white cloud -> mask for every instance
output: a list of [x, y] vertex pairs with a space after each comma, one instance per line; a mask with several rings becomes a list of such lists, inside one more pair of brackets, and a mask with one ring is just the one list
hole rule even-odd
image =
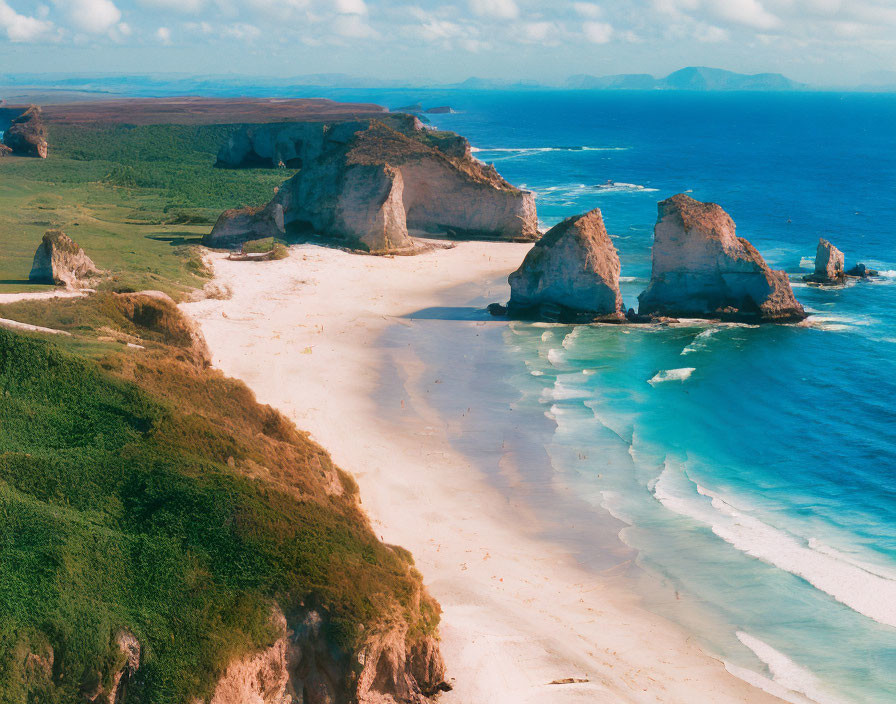
[[602, 22], [585, 22], [583, 26], [583, 32], [588, 41], [597, 44], [603, 44], [609, 42], [612, 38], [614, 32], [612, 25]]
[[717, 26], [703, 23], [699, 23], [694, 29], [694, 36], [699, 42], [708, 43], [717, 43], [729, 40], [729, 32], [726, 30]]
[[767, 11], [758, 0], [712, 0], [709, 4], [709, 10], [714, 13], [717, 17], [753, 28], [766, 30], [776, 27], [780, 22], [779, 18]]
[[485, 17], [489, 17], [499, 19], [514, 19], [518, 17], [520, 13], [515, 0], [469, 0], [469, 5], [474, 14]]
[[336, 12], [340, 14], [353, 15], [367, 15], [368, 9], [364, 0], [335, 0], [335, 6]]
[[573, 8], [575, 12], [583, 17], [594, 19], [601, 17], [603, 13], [602, 9], [598, 4], [587, 2], [573, 2]]
[[156, 39], [165, 44], [171, 44], [171, 32], [169, 28], [165, 27], [160, 27], [156, 30], [155, 35]]
[[221, 33], [222, 36], [242, 41], [251, 41], [260, 37], [262, 33], [260, 29], [252, 24], [242, 23], [238, 23], [222, 28]]
[[358, 14], [342, 14], [334, 18], [332, 25], [334, 31], [338, 36], [346, 38], [370, 38], [378, 36], [377, 32]]
[[541, 21], [537, 22], [526, 22], [519, 26], [519, 36], [523, 41], [531, 43], [543, 43], [550, 40], [555, 40], [556, 36], [559, 32], [558, 27], [552, 22]]
[[[0, 27], [6, 34], [9, 40], [13, 42], [31, 42], [46, 38], [50, 35], [54, 28], [52, 22], [19, 14], [8, 5], [4, 0], [0, 0]], [[42, 13], [45, 18], [47, 13]]]
[[71, 25], [76, 29], [87, 34], [100, 34], [105, 33], [112, 29], [120, 22], [122, 15], [117, 6], [110, 0], [54, 0], [55, 5], [65, 12]]
[[205, 5], [205, 0], [139, 0], [141, 5], [150, 9], [156, 9], [166, 11], [172, 11], [190, 14], [195, 14], [202, 10]]

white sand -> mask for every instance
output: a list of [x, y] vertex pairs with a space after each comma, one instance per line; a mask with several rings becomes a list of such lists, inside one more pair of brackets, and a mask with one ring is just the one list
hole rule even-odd
[[[761, 703], [781, 701], [732, 676], [720, 661], [703, 653], [681, 629], [641, 608], [613, 575], [593, 573], [579, 566], [563, 548], [536, 538], [531, 517], [485, 482], [477, 467], [450, 447], [442, 423], [423, 398], [407, 399], [420, 417], [399, 426], [387, 423], [374, 398], [385, 352], [377, 346], [382, 332], [402, 316], [427, 307], [467, 304], [471, 296], [457, 293], [461, 283], [489, 281], [518, 267], [529, 244], [464, 243], [453, 249], [434, 251], [414, 257], [378, 258], [309, 246], [293, 247], [290, 259], [264, 263], [227, 261], [223, 255], [213, 255], [218, 282], [233, 289], [233, 299], [186, 303], [182, 307], [202, 325], [218, 369], [244, 380], [263, 402], [278, 407], [330, 451], [335, 461], [358, 479], [364, 506], [378, 536], [411, 549], [428, 586], [443, 608], [443, 651], [455, 689], [440, 699], [447, 704], [517, 704], [527, 702], [600, 702]], [[410, 350], [400, 355], [401, 373], [412, 378], [427, 371]], [[507, 300], [505, 286], [488, 292], [490, 300]], [[564, 678], [588, 679], [585, 683], [548, 684]]]

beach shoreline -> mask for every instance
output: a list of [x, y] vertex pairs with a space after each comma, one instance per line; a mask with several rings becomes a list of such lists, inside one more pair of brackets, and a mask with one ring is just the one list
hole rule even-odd
[[[447, 704], [539, 702], [781, 702], [731, 674], [724, 663], [701, 650], [685, 630], [645, 610], [614, 568], [601, 573], [580, 565], [571, 551], [540, 537], [537, 517], [523, 503], [512, 501], [484, 476], [478, 463], [452, 446], [445, 422], [418, 383], [430, 372], [411, 345], [397, 349], [385, 334], [392, 325], [415, 325], [415, 313], [471, 310], [470, 300], [506, 301], [506, 275], [519, 264], [531, 244], [464, 242], [450, 249], [437, 249], [412, 257], [371, 257], [308, 245], [292, 247], [289, 259], [271, 262], [232, 262], [220, 254], [210, 254], [218, 286], [233, 292], [230, 299], [207, 299], [181, 305], [203, 328], [216, 368], [247, 383], [260, 401], [278, 408], [330, 452], [335, 462], [357, 479], [364, 508], [377, 536], [410, 549], [430, 591], [442, 605], [442, 646], [453, 690], [440, 698]], [[469, 319], [459, 324], [501, 326], [506, 322]], [[387, 362], [393, 389], [382, 389]]]

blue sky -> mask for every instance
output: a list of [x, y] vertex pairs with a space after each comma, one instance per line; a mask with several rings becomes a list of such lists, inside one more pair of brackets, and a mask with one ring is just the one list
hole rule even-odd
[[202, 74], [232, 73], [291, 76], [326, 72], [432, 81], [459, 81], [469, 76], [554, 81], [576, 73], [604, 74], [645, 72], [662, 75], [687, 65], [710, 65], [746, 72], [778, 71], [800, 80], [824, 85], [859, 82], [867, 72], [896, 69], [896, 0], [639, 0], [604, 2], [509, 0], [458, 0], [452, 3], [405, 0], [0, 0], [0, 70], [10, 72], [182, 72]]

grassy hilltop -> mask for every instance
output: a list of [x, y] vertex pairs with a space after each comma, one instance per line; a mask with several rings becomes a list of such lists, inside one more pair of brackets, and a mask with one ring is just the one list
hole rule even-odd
[[105, 286], [163, 290], [177, 298], [183, 291], [201, 284], [202, 267], [192, 248], [212, 225], [219, 214], [227, 208], [264, 204], [292, 171], [261, 169], [226, 170], [213, 168], [218, 149], [236, 125], [116, 125], [91, 127], [49, 124], [50, 152], [46, 160], [17, 157], [0, 158], [0, 229], [5, 247], [0, 262], [0, 293], [42, 289], [26, 281], [35, 250], [45, 229], [61, 228], [88, 252], [97, 265], [115, 275]]

